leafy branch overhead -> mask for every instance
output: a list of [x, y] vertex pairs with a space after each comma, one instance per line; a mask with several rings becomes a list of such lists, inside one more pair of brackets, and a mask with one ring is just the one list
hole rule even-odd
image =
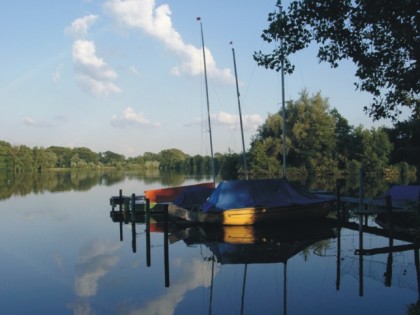
[[289, 56], [316, 43], [318, 48], [317, 58], [321, 61], [327, 62], [333, 67], [337, 67], [340, 60], [345, 59], [353, 61], [357, 68], [355, 75], [360, 79], [355, 84], [357, 89], [371, 93], [374, 101], [364, 109], [375, 121], [385, 117], [397, 120], [403, 106], [410, 108], [413, 116], [419, 119], [420, 111], [419, 100], [420, 84], [420, 1], [416, 0], [311, 0], [291, 1], [287, 10], [270, 13], [268, 19], [269, 27], [263, 31], [262, 37], [265, 41], [270, 42], [282, 40], [282, 48], [278, 45], [271, 53], [255, 52], [254, 58], [260, 66], [280, 71], [283, 58], [285, 73], [292, 74], [295, 66], [290, 62]]

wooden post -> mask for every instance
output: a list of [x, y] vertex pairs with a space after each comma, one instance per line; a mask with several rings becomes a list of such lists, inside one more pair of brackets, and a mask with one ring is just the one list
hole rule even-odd
[[122, 213], [122, 189], [120, 189], [119, 192], [119, 209], [121, 215]]
[[362, 211], [363, 207], [364, 191], [364, 170], [362, 169], [360, 169], [359, 176], [359, 211]]
[[388, 227], [390, 235], [389, 236], [391, 240], [393, 237], [393, 227], [392, 208], [392, 199], [391, 195], [387, 195], [386, 198], [386, 212]]
[[336, 188], [337, 194], [336, 199], [337, 203], [336, 208], [337, 206], [337, 218], [338, 222], [341, 222], [341, 182], [339, 178], [336, 182]]
[[169, 255], [168, 246], [169, 248], [168, 241], [168, 208], [169, 207], [165, 206], [164, 211], [164, 259], [165, 279], [165, 287], [169, 287], [170, 286], [169, 269]]
[[135, 213], [136, 197], [134, 193], [132, 194], [131, 203], [131, 218], [132, 222], [135, 222]]
[[150, 267], [151, 265], [151, 253], [150, 230], [150, 199], [146, 198], [145, 200], [146, 210], [146, 261], [147, 267]]
[[135, 221], [132, 221], [132, 249], [133, 253], [136, 253], [136, 225]]

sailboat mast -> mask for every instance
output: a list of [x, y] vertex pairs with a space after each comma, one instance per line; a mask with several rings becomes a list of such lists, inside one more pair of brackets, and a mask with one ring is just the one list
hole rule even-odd
[[[285, 57], [281, 56], [281, 79], [282, 101], [282, 142], [283, 149], [282, 147], [283, 165], [283, 178], [287, 178], [286, 163], [286, 133], [285, 106], [285, 98], [284, 77], [284, 58]], [[282, 9], [281, 0], [278, 0], [276, 5], [279, 9], [279, 13], [280, 19], [282, 14]], [[283, 40], [281, 36], [280, 38], [280, 50], [282, 53], [283, 44]]]
[[207, 72], [206, 61], [205, 48], [203, 30], [201, 19], [202, 18], [197, 18], [200, 22], [201, 37], [202, 43], [203, 60], [204, 64], [204, 75], [205, 79], [206, 95], [207, 107], [208, 117], [209, 137], [210, 141], [211, 159], [212, 173], [213, 181], [215, 184], [215, 168], [214, 164], [213, 143], [212, 139], [211, 122], [210, 115], [209, 94], [208, 89]]
[[244, 170], [246, 179], [248, 179], [248, 174], [246, 156], [245, 146], [243, 128], [242, 114], [241, 110], [239, 89], [237, 71], [236, 62], [235, 51], [233, 47], [232, 48], [233, 59], [234, 65], [234, 69], [236, 82], [237, 98], [239, 111], [239, 115], [241, 132], [242, 140], [243, 156]]

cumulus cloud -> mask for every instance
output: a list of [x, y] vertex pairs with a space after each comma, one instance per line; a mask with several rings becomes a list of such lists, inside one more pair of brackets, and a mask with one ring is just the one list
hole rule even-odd
[[[201, 48], [185, 43], [182, 37], [173, 26], [171, 18], [171, 11], [169, 6], [165, 4], [156, 7], [155, 0], [110, 0], [105, 3], [105, 7], [117, 20], [121, 24], [130, 28], [138, 29], [162, 42], [169, 49], [178, 55], [182, 60], [181, 64], [172, 69], [171, 73], [175, 75], [181, 75], [185, 73], [191, 75], [197, 75], [203, 72], [202, 52]], [[219, 69], [209, 49], [205, 48], [206, 56], [207, 71], [209, 76], [221, 82], [230, 84], [234, 83], [234, 78], [230, 69]]]
[[61, 78], [62, 73], [64, 65], [62, 63], [58, 65], [53, 74], [52, 77], [53, 82], [58, 82]]
[[120, 116], [116, 115], [113, 116], [111, 120], [111, 125], [117, 128], [136, 127], [159, 127], [161, 123], [153, 123], [147, 120], [142, 113], [136, 113], [131, 107], [127, 107]]
[[81, 37], [86, 35], [90, 26], [95, 23], [98, 18], [98, 16], [94, 15], [88, 15], [77, 19], [73, 21], [71, 25], [65, 29], [65, 33], [68, 34], [78, 37]]
[[[171, 286], [162, 296], [147, 303], [140, 309], [133, 309], [128, 312], [132, 315], [142, 315], [173, 314], [176, 307], [184, 298], [187, 292], [200, 287], [208, 288], [211, 284], [211, 272], [207, 261], [196, 259], [191, 260], [193, 261], [185, 262], [181, 265], [185, 267], [181, 271], [181, 278], [177, 279]], [[214, 277], [218, 273], [219, 269], [216, 269]]]
[[118, 77], [115, 71], [110, 68], [103, 60], [97, 56], [95, 44], [91, 41], [85, 40], [76, 40], [73, 44], [72, 54], [75, 67], [77, 80], [86, 88], [95, 95], [107, 95], [111, 93], [117, 93], [122, 91], [113, 81]]
[[96, 295], [99, 279], [105, 275], [116, 265], [119, 260], [118, 256], [114, 254], [121, 246], [120, 244], [95, 240], [86, 246], [81, 250], [76, 267], [75, 290], [77, 296], [82, 297], [88, 297]]
[[[232, 130], [234, 129], [238, 129], [240, 125], [239, 115], [225, 112], [221, 111], [221, 112], [215, 114], [211, 114], [211, 123], [219, 126], [227, 128]], [[242, 115], [242, 119], [243, 127], [245, 131], [256, 131], [259, 126], [263, 123], [263, 119], [260, 115], [256, 114], [246, 114]], [[191, 126], [206, 123], [207, 125], [207, 120], [205, 123], [201, 119], [197, 119], [187, 126]]]
[[[211, 115], [211, 118], [216, 124], [228, 127], [230, 129], [237, 129], [240, 124], [239, 115], [232, 114], [222, 111], [218, 113]], [[263, 119], [260, 115], [256, 114], [249, 115], [242, 115], [242, 121], [244, 130], [250, 131], [254, 131], [263, 123]]]
[[49, 127], [53, 126], [49, 123], [44, 121], [38, 121], [33, 118], [29, 117], [25, 117], [23, 120], [24, 124], [29, 126], [36, 127], [41, 127], [41, 128], [45, 127]]

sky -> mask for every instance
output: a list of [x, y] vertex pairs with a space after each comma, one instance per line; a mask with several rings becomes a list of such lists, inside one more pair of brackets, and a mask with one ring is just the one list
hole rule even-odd
[[[268, 27], [267, 14], [276, 10], [276, 0], [181, 0], [77, 0], [67, 1], [45, 0], [19, 0], [0, 2], [0, 139], [15, 145], [46, 148], [50, 146], [87, 147], [96, 152], [112, 151], [130, 157], [142, 155], [146, 152], [158, 153], [162, 150], [175, 148], [191, 155], [210, 155], [208, 118], [200, 27], [201, 22], [204, 36], [208, 79], [210, 116], [214, 153], [242, 152], [242, 146], [232, 49], [235, 51], [245, 143], [247, 150], [251, 139], [268, 116], [281, 108], [281, 81], [279, 73], [257, 66], [252, 56], [255, 51], [271, 52], [277, 44], [264, 42], [261, 37], [262, 31]], [[369, 94], [355, 90], [355, 67], [349, 62], [341, 62], [338, 69], [331, 69], [329, 65], [318, 61], [315, 47], [310, 48], [290, 58], [296, 67], [294, 74], [285, 76], [285, 100], [296, 100], [304, 88], [311, 94], [319, 92], [354, 126], [361, 124], [366, 128], [392, 125], [387, 121], [374, 122], [362, 109], [373, 100]], [[290, 1], [282, 1], [285, 8]]]

